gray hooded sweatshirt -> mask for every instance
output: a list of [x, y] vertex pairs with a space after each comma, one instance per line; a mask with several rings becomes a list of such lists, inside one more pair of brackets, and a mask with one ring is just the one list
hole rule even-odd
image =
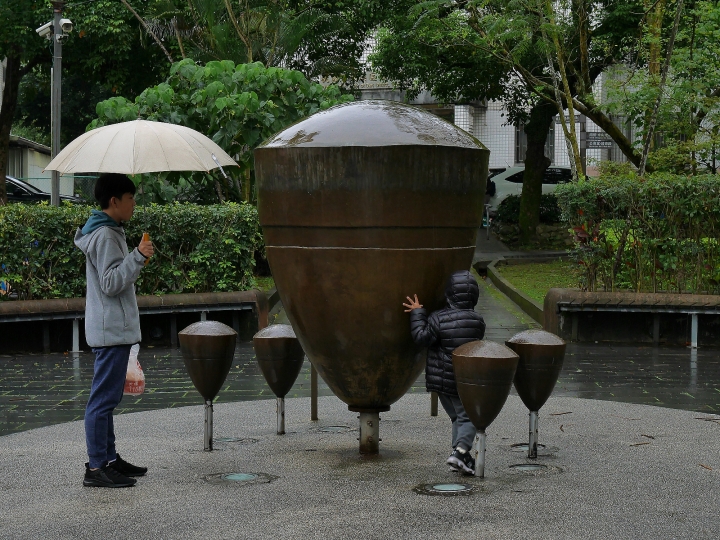
[[129, 254], [124, 230], [111, 218], [103, 212], [93, 210], [90, 218], [84, 227], [77, 232], [73, 243], [86, 254], [86, 270], [87, 286], [85, 323], [86, 341], [90, 347], [104, 347], [122, 345], [131, 345], [141, 341], [140, 323], [134, 284], [144, 266], [145, 258], [136, 248]]

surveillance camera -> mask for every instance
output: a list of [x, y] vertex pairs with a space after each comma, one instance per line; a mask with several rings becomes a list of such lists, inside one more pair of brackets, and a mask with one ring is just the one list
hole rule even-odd
[[60, 25], [63, 33], [67, 34], [73, 31], [73, 24], [71, 20], [64, 18], [60, 20]]
[[50, 35], [53, 31], [53, 25], [52, 21], [47, 23], [36, 29], [37, 34], [42, 37], [46, 37], [50, 40]]

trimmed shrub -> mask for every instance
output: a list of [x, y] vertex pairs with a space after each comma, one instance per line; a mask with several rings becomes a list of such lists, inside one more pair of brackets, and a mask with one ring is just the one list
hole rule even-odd
[[[520, 202], [520, 195], [509, 195], [502, 201], [498, 207], [495, 220], [501, 223], [508, 224], [519, 224]], [[540, 209], [540, 223], [551, 224], [557, 223], [561, 221], [561, 212], [557, 202], [557, 197], [553, 194], [544, 194], [541, 196]]]
[[[149, 232], [157, 250], [136, 283], [138, 294], [154, 294], [248, 290], [256, 285], [253, 276], [255, 252], [263, 247], [256, 207], [244, 203], [204, 206], [177, 203], [168, 205], [137, 206], [132, 220], [126, 226], [127, 243], [130, 250], [139, 244], [143, 232]], [[42, 299], [86, 296], [85, 255], [72, 243], [77, 229], [82, 227], [90, 215], [91, 206], [66, 204], [61, 206], [12, 204], [0, 208], [0, 300], [6, 300], [14, 291], [20, 299]]]
[[642, 179], [629, 172], [560, 185], [555, 190], [563, 218], [574, 231], [575, 248], [571, 253], [584, 269], [581, 287], [589, 291], [624, 289], [639, 291], [720, 294], [720, 177], [715, 175], [688, 176], [657, 174]]

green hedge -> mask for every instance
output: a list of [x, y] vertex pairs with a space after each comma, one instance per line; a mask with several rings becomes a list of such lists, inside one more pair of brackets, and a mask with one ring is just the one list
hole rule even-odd
[[[134, 216], [125, 229], [130, 250], [138, 245], [143, 231], [149, 232], [157, 250], [137, 282], [137, 294], [153, 294], [247, 290], [255, 286], [253, 275], [255, 251], [263, 248], [256, 207], [250, 205], [231, 203], [208, 206], [177, 204], [136, 207]], [[45, 204], [35, 205], [11, 204], [0, 208], [0, 301], [8, 299], [8, 292], [15, 292], [20, 299], [42, 299], [85, 296], [85, 255], [72, 243], [76, 230], [84, 224], [90, 214], [91, 206], [65, 204], [58, 208]]]
[[[521, 197], [518, 195], [508, 195], [498, 206], [497, 212], [495, 218], [497, 222], [509, 224], [519, 224], [520, 205]], [[539, 219], [540, 223], [551, 224], [560, 222], [561, 218], [561, 213], [555, 194], [541, 194]]]
[[633, 174], [617, 174], [612, 176], [559, 185], [555, 191], [563, 218], [573, 229], [575, 242], [574, 257], [584, 268], [581, 287], [590, 291], [624, 289], [640, 291], [720, 294], [720, 175], [687, 176], [656, 174], [642, 180]]

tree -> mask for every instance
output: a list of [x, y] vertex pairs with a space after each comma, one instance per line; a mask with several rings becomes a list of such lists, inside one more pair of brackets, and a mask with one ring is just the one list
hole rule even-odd
[[366, 0], [359, 3], [354, 10], [347, 9], [347, 3], [327, 0], [157, 0], [144, 15], [144, 23], [149, 32], [163, 40], [174, 43], [173, 47], [182, 57], [204, 62], [215, 60], [231, 60], [237, 63], [262, 62], [266, 67], [275, 66], [300, 70], [309, 78], [328, 76], [351, 82], [363, 75], [360, 61], [367, 35], [374, 29], [385, 5], [379, 0]]
[[[152, 43], [145, 45], [141, 37], [139, 25], [130, 12], [115, 0], [96, 0], [76, 5], [68, 4], [63, 14], [74, 21], [74, 30], [63, 44], [63, 100], [61, 126], [61, 140], [67, 142], [82, 133], [96, 102], [119, 92], [133, 97], [149, 85], [155, 84], [167, 75], [169, 65], [160, 52]], [[0, 5], [0, 20], [6, 21], [0, 27], [0, 58], [7, 57], [8, 63], [5, 92], [0, 110], [0, 201], [5, 201], [5, 178], [9, 137], [12, 124], [19, 121], [49, 132], [50, 122], [50, 68], [52, 64], [52, 43], [40, 37], [33, 30], [53, 18], [50, 0], [4, 0]], [[151, 0], [135, 0], [146, 6]]]
[[[438, 98], [450, 101], [495, 98], [500, 99], [508, 110], [508, 122], [524, 124], [528, 140], [521, 204], [520, 227], [522, 240], [527, 241], [533, 236], [538, 223], [542, 176], [549, 163], [543, 151], [549, 126], [555, 114], [583, 100], [583, 112], [595, 111], [592, 83], [603, 71], [620, 60], [624, 41], [638, 32], [641, 13], [635, 0], [571, 0], [549, 3], [536, 0], [496, 0], [452, 2], [445, 0], [421, 2], [398, 0], [381, 33], [377, 53], [370, 58], [382, 77], [397, 82], [401, 88], [429, 88]], [[627, 144], [625, 150], [632, 151], [632, 144]], [[558, 86], [563, 78], [561, 92]]]
[[[646, 42], [633, 48], [632, 61], [614, 73], [604, 108], [609, 113], [623, 114], [642, 140], [649, 143], [648, 165], [656, 169], [680, 173], [695, 173], [704, 169], [716, 174], [718, 167], [718, 154], [720, 150], [720, 60], [717, 55], [720, 44], [720, 3], [710, 0], [685, 2], [672, 55], [665, 54], [665, 59], [654, 48], [664, 49], [654, 45], [656, 41], [669, 44], [679, 3], [672, 9], [668, 6], [658, 19], [664, 19], [664, 35], [659, 30], [648, 34]], [[657, 107], [655, 136], [650, 128], [651, 112]], [[660, 84], [662, 74], [661, 63], [668, 66], [666, 85]]]
[[239, 163], [240, 169], [231, 168], [226, 171], [232, 179], [221, 178], [219, 174], [164, 173], [160, 175], [144, 175], [137, 180], [144, 197], [155, 202], [167, 202], [179, 198], [193, 198], [206, 201], [210, 200], [208, 187], [214, 185], [218, 200], [252, 200], [252, 188], [254, 163], [252, 150], [268, 137], [301, 118], [338, 103], [353, 100], [351, 95], [343, 95], [336, 86], [325, 87], [307, 80], [300, 72], [272, 67], [266, 68], [260, 62], [235, 65], [231, 60], [213, 61], [203, 66], [187, 59], [173, 64], [170, 76], [166, 82], [146, 90], [132, 102], [122, 97], [111, 98], [97, 105], [98, 118], [89, 125], [88, 129], [139, 118], [180, 124], [195, 129], [211, 138]]
[[44, 15], [33, 9], [34, 5], [28, 0], [4, 0], [0, 5], [0, 19], [3, 23], [0, 27], [0, 59], [5, 58], [7, 62], [5, 73], [5, 85], [0, 108], [0, 206], [7, 203], [5, 179], [7, 168], [10, 131], [15, 113], [20, 82], [23, 77], [43, 61], [43, 42], [33, 30], [46, 21]]

